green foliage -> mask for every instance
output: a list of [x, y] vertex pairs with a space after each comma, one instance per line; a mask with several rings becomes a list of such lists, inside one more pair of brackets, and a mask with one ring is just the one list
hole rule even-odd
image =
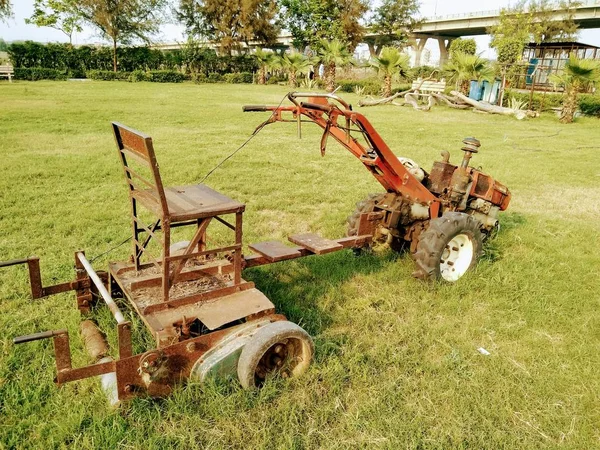
[[0, 22], [6, 21], [6, 20], [12, 16], [12, 7], [10, 1], [11, 0], [0, 0]]
[[382, 87], [381, 81], [376, 78], [368, 78], [361, 80], [338, 80], [336, 84], [339, 86], [339, 92], [350, 93], [355, 92], [356, 88], [361, 88], [364, 95], [379, 95], [381, 91]]
[[149, 76], [145, 71], [141, 70], [134, 70], [129, 76], [128, 81], [133, 82], [151, 81]]
[[91, 70], [86, 73], [87, 78], [94, 80], [107, 81], [113, 81], [117, 80], [122, 81], [129, 81], [130, 73], [126, 72], [116, 72], [109, 70]]
[[189, 36], [202, 37], [218, 43], [223, 54], [231, 54], [232, 50], [239, 50], [242, 44], [251, 41], [260, 41], [267, 45], [275, 43], [280, 29], [276, 19], [278, 8], [277, 1], [273, 0], [262, 1], [258, 0], [239, 1], [235, 0], [179, 0], [179, 8], [176, 13], [178, 19], [186, 28]]
[[[560, 108], [562, 105], [563, 95], [559, 93], [543, 93], [535, 92], [531, 103], [531, 109], [540, 112], [547, 112], [552, 110], [552, 108]], [[512, 99], [525, 104], [525, 108], [528, 110], [531, 96], [530, 93], [514, 91], [515, 90], [507, 90], [504, 99], [504, 106], [508, 106], [511, 100]]]
[[[325, 77], [326, 89], [331, 92], [335, 89], [336, 73], [336, 67], [345, 67], [354, 63], [352, 54], [346, 45], [338, 39], [334, 39], [330, 41], [321, 40], [317, 60], [325, 66]], [[317, 61], [311, 61], [314, 65]]]
[[423, 65], [421, 66], [413, 67], [409, 69], [406, 75], [406, 78], [411, 81], [421, 78], [421, 79], [430, 77], [434, 74], [441, 75], [440, 69], [432, 66]]
[[416, 0], [383, 0], [375, 9], [370, 20], [370, 26], [371, 32], [376, 36], [370, 36], [366, 37], [366, 41], [369, 46], [371, 52], [371, 56], [377, 56], [383, 47], [388, 46], [398, 47], [407, 44], [408, 34], [420, 23], [416, 18], [419, 11], [419, 2]]
[[452, 41], [450, 45], [449, 51], [451, 58], [454, 53], [458, 52], [473, 55], [477, 54], [477, 45], [475, 39], [470, 38], [468, 39], [459, 38]]
[[69, 42], [72, 42], [73, 32], [82, 32], [81, 22], [82, 20], [77, 10], [77, 0], [34, 0], [34, 10], [30, 18], [24, 20], [28, 24], [33, 24], [39, 27], [48, 27], [56, 29], [62, 32], [69, 37]]
[[447, 77], [450, 82], [455, 82], [458, 89], [464, 94], [468, 94], [468, 83], [473, 80], [480, 81], [492, 81], [495, 77], [495, 73], [489, 61], [476, 55], [465, 54], [460, 52], [455, 52], [449, 62], [445, 65], [444, 70]]
[[117, 43], [127, 44], [135, 40], [148, 41], [150, 36], [158, 32], [159, 26], [163, 21], [162, 11], [168, 4], [168, 0], [77, 0], [77, 13], [84, 21], [98, 30], [103, 37], [110, 40], [113, 45], [113, 71], [118, 71], [118, 62]]
[[161, 83], [179, 83], [184, 81], [185, 77], [181, 72], [169, 70], [162, 70], [158, 71], [149, 71], [148, 74], [149, 81]]
[[368, 10], [368, 2], [364, 0], [348, 0], [343, 3], [335, 2], [328, 0], [281, 0], [283, 22], [290, 31], [293, 37], [293, 44], [295, 48], [305, 49], [306, 44], [318, 49], [320, 41], [337, 39], [348, 44], [352, 50], [361, 41], [364, 34], [364, 29], [360, 23]]
[[206, 79], [206, 82], [209, 83], [216, 83], [223, 82], [224, 80], [223, 75], [220, 74], [216, 72], [212, 72], [210, 73], [209, 73]]
[[379, 75], [384, 79], [384, 84], [382, 93], [383, 97], [387, 97], [391, 95], [392, 83], [393, 79], [399, 77], [404, 77], [408, 74], [410, 57], [393, 47], [384, 47], [380, 53], [380, 55], [372, 58], [369, 64], [378, 71]]
[[14, 68], [14, 78], [17, 80], [38, 81], [41, 80], [67, 80], [67, 74], [63, 71], [55, 69], [47, 68], [41, 68], [38, 67], [34, 68]]
[[223, 75], [223, 79], [226, 83], [239, 84], [249, 84], [253, 82], [253, 74], [248, 72], [241, 73], [231, 73]]
[[579, 108], [582, 114], [590, 116], [600, 117], [600, 95], [579, 95]]

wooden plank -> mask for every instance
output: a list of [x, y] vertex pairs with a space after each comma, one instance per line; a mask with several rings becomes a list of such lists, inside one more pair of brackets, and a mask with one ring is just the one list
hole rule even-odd
[[301, 254], [297, 249], [291, 248], [278, 241], [267, 241], [249, 245], [249, 248], [265, 257], [271, 262], [276, 262], [296, 258], [301, 256]]
[[319, 255], [340, 250], [344, 247], [342, 245], [335, 241], [327, 239], [312, 233], [307, 233], [290, 236], [288, 239], [292, 242], [309, 250], [314, 253]]

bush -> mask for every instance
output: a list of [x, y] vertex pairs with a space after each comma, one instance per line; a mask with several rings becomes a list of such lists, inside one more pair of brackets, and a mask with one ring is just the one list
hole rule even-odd
[[381, 82], [376, 79], [372, 79], [368, 79], [360, 80], [339, 80], [336, 82], [340, 87], [339, 91], [344, 92], [350, 93], [354, 92], [356, 87], [364, 88], [363, 95], [378, 95], [381, 91]]
[[91, 70], [86, 73], [87, 77], [88, 78], [93, 80], [108, 81], [120, 80], [124, 81], [128, 81], [130, 76], [130, 72], [116, 72], [108, 70]]
[[423, 66], [414, 67], [408, 70], [407, 78], [409, 81], [413, 81], [419, 78], [427, 78], [431, 76], [435, 71], [434, 77], [439, 78], [443, 77], [441, 70], [437, 68], [432, 66], [427, 66], [425, 65]]
[[182, 73], [177, 71], [171, 70], [161, 70], [159, 71], [152, 71], [148, 72], [149, 81], [163, 83], [179, 83], [184, 81], [185, 77]]
[[30, 81], [47, 80], [67, 80], [67, 74], [62, 71], [54, 69], [48, 68], [39, 68], [14, 68], [14, 78], [17, 80], [26, 80]]
[[[536, 92], [533, 96], [532, 105], [531, 109], [541, 112], [546, 111], [550, 111], [554, 108], [558, 108], [562, 106], [562, 102], [563, 98], [562, 94], [556, 93], [547, 93], [545, 94]], [[526, 109], [529, 108], [530, 97], [530, 93], [515, 92], [511, 90], [507, 90], [504, 97], [504, 106], [508, 106], [511, 97], [519, 101], [524, 103]]]
[[266, 85], [273, 85], [281, 83], [287, 82], [287, 78], [284, 76], [275, 75], [271, 75], [267, 81]]
[[395, 93], [406, 91], [411, 89], [412, 88], [412, 84], [402, 84], [392, 89], [392, 95], [397, 94]]
[[225, 82], [228, 83], [240, 84], [247, 83], [253, 83], [253, 74], [248, 72], [244, 72], [242, 73], [235, 73], [225, 74], [223, 77]]
[[579, 108], [582, 114], [590, 116], [600, 117], [600, 95], [581, 95], [579, 99]]
[[149, 76], [145, 71], [141, 70], [134, 70], [129, 76], [128, 81], [133, 82], [151, 81]]
[[216, 83], [224, 81], [223, 78], [224, 77], [220, 74], [215, 72], [210, 72], [212, 73], [209, 73], [207, 79], [206, 77], [206, 82], [209, 83]]

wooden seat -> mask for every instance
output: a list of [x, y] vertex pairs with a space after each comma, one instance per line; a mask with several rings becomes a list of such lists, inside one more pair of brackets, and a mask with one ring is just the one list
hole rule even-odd
[[293, 235], [288, 237], [289, 241], [307, 249], [312, 252], [319, 255], [341, 250], [344, 247], [339, 243], [335, 241], [327, 239], [312, 233], [305, 233], [303, 234]]
[[292, 259], [302, 256], [298, 249], [289, 247], [278, 241], [267, 241], [254, 244], [250, 244], [249, 248], [263, 256], [270, 262], [277, 262], [290, 259]]
[[[212, 253], [233, 252], [234, 274], [234, 285], [241, 284], [242, 215], [245, 205], [215, 191], [207, 186], [199, 184], [187, 186], [163, 187], [151, 137], [118, 123], [113, 123], [113, 130], [130, 195], [133, 233], [133, 252], [132, 259], [138, 272], [142, 255], [147, 256], [162, 274], [163, 300], [168, 302], [170, 288], [176, 283], [187, 260]], [[235, 231], [235, 244], [206, 251], [206, 229], [213, 218]], [[183, 253], [170, 254], [171, 236], [171, 227], [195, 225], [196, 231]], [[142, 206], [155, 216], [156, 221], [152, 224], [143, 223], [139, 216], [138, 206]], [[159, 240], [162, 247], [161, 258], [153, 257], [148, 250], [148, 245], [152, 239]], [[235, 226], [217, 216], [236, 213]], [[140, 235], [145, 235], [145, 240], [140, 240]], [[150, 176], [144, 174], [150, 171]]]
[[[167, 204], [169, 214], [172, 221], [177, 222], [198, 219], [207, 217], [244, 211], [245, 205], [234, 200], [214, 190], [207, 186], [199, 184], [199, 185], [168, 187], [164, 188]], [[160, 198], [157, 198], [152, 190], [148, 189], [143, 191], [138, 191], [134, 193], [135, 198], [147, 208], [158, 214], [161, 214], [161, 207]]]

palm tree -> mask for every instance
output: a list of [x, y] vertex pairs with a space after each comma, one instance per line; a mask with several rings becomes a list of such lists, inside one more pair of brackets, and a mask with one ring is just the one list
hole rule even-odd
[[563, 102], [563, 107], [560, 118], [561, 123], [572, 123], [578, 106], [578, 94], [600, 81], [600, 62], [588, 59], [578, 59], [575, 55], [571, 55], [564, 68], [564, 72], [559, 75], [552, 75], [551, 82], [564, 86], [565, 90], [565, 98]]
[[477, 55], [473, 55], [460, 52], [455, 52], [450, 60], [444, 68], [450, 81], [455, 81], [457, 89], [465, 95], [469, 94], [469, 83], [471, 80], [484, 81], [493, 81], [495, 74], [494, 70], [490, 64], [489, 61]]
[[391, 47], [384, 47], [378, 57], [373, 57], [369, 63], [370, 66], [378, 70], [378, 73], [384, 78], [383, 97], [391, 97], [392, 83], [393, 78], [399, 75], [404, 76], [407, 72], [409, 68], [409, 56], [400, 52], [398, 49]]
[[297, 74], [305, 74], [309, 72], [311, 64], [310, 60], [301, 53], [297, 52], [291, 52], [293, 53], [285, 54], [281, 59], [281, 66], [288, 71], [289, 79], [289, 83], [292, 88], [297, 88]]
[[264, 85], [266, 82], [266, 75], [267, 71], [270, 66], [271, 62], [276, 55], [271, 52], [265, 51], [259, 48], [253, 55], [257, 61], [259, 65], [258, 84]]
[[352, 63], [352, 54], [349, 50], [346, 44], [337, 39], [329, 41], [323, 39], [320, 43], [321, 47], [319, 50], [319, 60], [325, 67], [325, 81], [327, 91], [331, 92], [335, 89], [336, 71], [336, 67], [345, 67]]

